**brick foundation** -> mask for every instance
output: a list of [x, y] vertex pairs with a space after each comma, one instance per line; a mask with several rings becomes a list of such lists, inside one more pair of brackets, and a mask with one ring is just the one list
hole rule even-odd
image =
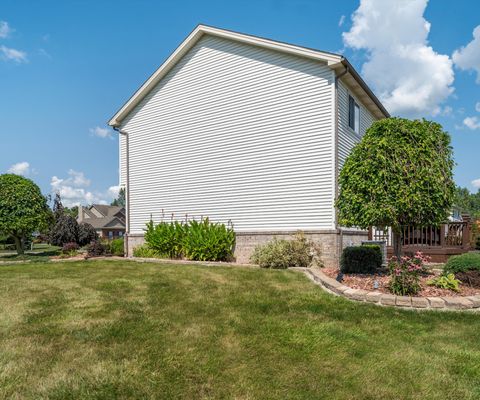
[[[321, 251], [321, 259], [326, 267], [338, 267], [342, 249], [348, 246], [361, 245], [362, 241], [367, 240], [368, 235], [366, 231], [327, 230], [319, 231], [304, 232], [306, 237], [318, 245]], [[234, 255], [237, 263], [245, 264], [250, 262], [250, 257], [257, 245], [264, 244], [276, 237], [278, 239], [291, 239], [295, 232], [287, 232], [283, 231], [275, 232], [257, 232], [237, 233], [235, 250]], [[144, 237], [140, 234], [127, 234], [126, 248], [128, 257], [133, 256], [133, 249], [138, 246], [144, 244]]]

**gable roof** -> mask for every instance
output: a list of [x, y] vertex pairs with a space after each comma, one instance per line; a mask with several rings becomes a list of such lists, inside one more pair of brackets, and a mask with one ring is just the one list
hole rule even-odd
[[[88, 207], [82, 207], [82, 211], [85, 217], [78, 220], [92, 225], [95, 229], [110, 228], [125, 229], [125, 211], [124, 207], [116, 206], [112, 206], [97, 204], [95, 204]], [[101, 218], [91, 210], [94, 209], [103, 216]]]
[[122, 121], [133, 109], [155, 86], [173, 67], [204, 35], [210, 35], [260, 47], [295, 55], [315, 60], [326, 64], [334, 70], [338, 75], [343, 74], [342, 80], [349, 86], [357, 91], [357, 95], [367, 108], [378, 118], [390, 117], [388, 112], [346, 58], [341, 55], [309, 48], [227, 30], [199, 24], [166, 60], [144, 83], [117, 112], [108, 123], [111, 127], [119, 127]]

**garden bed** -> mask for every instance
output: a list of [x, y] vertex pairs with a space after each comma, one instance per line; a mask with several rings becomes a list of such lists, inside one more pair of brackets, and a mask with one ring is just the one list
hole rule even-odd
[[[387, 294], [392, 294], [388, 287], [390, 280], [390, 276], [387, 274], [351, 274], [344, 274], [343, 277], [342, 284], [353, 289], [360, 289], [368, 291], [376, 291]], [[433, 269], [428, 275], [421, 275], [420, 280], [421, 290], [414, 296], [421, 297], [433, 297], [456, 296], [472, 296], [480, 294], [480, 288], [473, 287], [463, 284], [459, 286], [460, 291], [456, 292], [452, 290], [438, 288], [434, 286], [427, 285], [427, 281], [440, 275], [442, 271]], [[322, 271], [329, 277], [335, 279], [339, 273], [339, 269], [333, 268], [323, 268]], [[375, 287], [375, 281], [378, 285], [378, 288]]]

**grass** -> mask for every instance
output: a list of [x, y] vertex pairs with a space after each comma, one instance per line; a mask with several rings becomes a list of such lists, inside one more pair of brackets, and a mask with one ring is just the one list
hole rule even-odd
[[33, 250], [25, 250], [25, 253], [22, 255], [18, 255], [15, 250], [0, 250], [0, 261], [25, 261], [44, 262], [49, 261], [49, 256], [54, 256], [59, 254], [61, 249], [60, 247], [54, 246], [47, 244], [34, 244]]
[[479, 399], [480, 392], [480, 315], [468, 313], [406, 311], [350, 302], [326, 293], [300, 273], [242, 268], [152, 264], [123, 261], [78, 262], [0, 266], [0, 398], [23, 399]]

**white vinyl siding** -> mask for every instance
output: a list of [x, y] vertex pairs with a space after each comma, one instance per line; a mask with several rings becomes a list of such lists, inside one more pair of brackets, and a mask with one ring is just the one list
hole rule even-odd
[[[340, 170], [355, 144], [359, 142], [366, 131], [376, 119], [362, 104], [354, 95], [349, 92], [341, 80], [339, 80], [338, 83], [337, 95], [338, 111], [338, 150], [339, 170]], [[355, 102], [359, 105], [360, 110], [360, 127], [358, 135], [352, 128], [349, 127], [349, 96], [352, 96]]]
[[126, 139], [125, 135], [121, 134], [119, 134], [119, 185], [122, 187], [126, 186], [127, 165], [126, 160]]
[[173, 212], [175, 218], [209, 216], [212, 220], [223, 222], [232, 221], [237, 232], [330, 229], [334, 227], [333, 193], [334, 187], [333, 72], [325, 65], [319, 62], [207, 35], [202, 38], [134, 109], [123, 122], [121, 128], [129, 134], [130, 233], [141, 233], [150, 217], [159, 222], [163, 212], [167, 221]]

